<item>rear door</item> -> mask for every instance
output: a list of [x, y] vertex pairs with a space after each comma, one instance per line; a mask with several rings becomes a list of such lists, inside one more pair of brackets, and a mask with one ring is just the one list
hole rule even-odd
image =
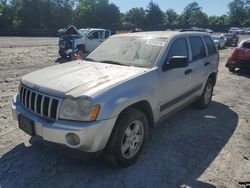
[[[207, 78], [211, 72], [215, 72], [215, 70], [217, 70], [219, 55], [218, 56], [218, 51], [215, 46], [211, 38], [212, 37], [206, 36], [203, 37], [207, 50], [207, 57], [205, 58], [205, 62], [204, 67], [205, 65], [205, 71], [206, 75], [205, 78]], [[206, 81], [205, 79], [204, 81]]]
[[209, 66], [210, 62], [207, 62], [206, 56], [207, 58], [206, 49], [203, 40], [201, 36], [190, 36], [189, 39], [191, 49], [192, 59], [191, 63], [190, 63], [192, 71], [191, 76], [191, 87], [193, 91], [193, 93], [195, 93], [201, 89], [206, 75], [206, 67]]

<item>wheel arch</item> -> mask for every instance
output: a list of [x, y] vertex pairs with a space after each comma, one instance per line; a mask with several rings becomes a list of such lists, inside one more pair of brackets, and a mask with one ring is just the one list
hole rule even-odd
[[213, 83], [213, 86], [215, 86], [217, 81], [217, 73], [214, 72], [210, 74], [208, 78], [209, 79], [211, 79]]
[[154, 118], [153, 111], [149, 102], [145, 100], [141, 100], [143, 101], [139, 101], [128, 106], [119, 113], [118, 117], [118, 119], [120, 115], [131, 108], [134, 108], [139, 110], [143, 113], [144, 113], [147, 119], [148, 119], [149, 125], [150, 126], [154, 126], [155, 121]]
[[82, 49], [85, 50], [85, 44], [78, 44], [77, 47], [78, 49]]

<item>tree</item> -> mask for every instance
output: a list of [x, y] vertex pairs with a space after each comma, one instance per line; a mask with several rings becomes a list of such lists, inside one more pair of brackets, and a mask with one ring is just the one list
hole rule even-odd
[[144, 9], [142, 8], [133, 8], [129, 10], [126, 14], [126, 21], [133, 23], [135, 27], [143, 27], [145, 24], [146, 14]]
[[189, 26], [203, 27], [207, 27], [208, 25], [208, 16], [204, 13], [201, 11], [195, 11], [193, 12], [192, 12], [190, 17], [188, 21], [188, 23], [191, 25]]
[[74, 2], [73, 0], [12, 0], [9, 5], [12, 11], [12, 28], [24, 28], [28, 29], [35, 28], [41, 28], [48, 29], [64, 27], [72, 23], [73, 12]]
[[247, 17], [247, 11], [246, 2], [248, 1], [242, 0], [235, 0], [231, 2], [230, 2], [228, 6], [229, 8], [229, 21], [230, 25], [239, 26], [243, 25], [243, 23]]
[[109, 4], [108, 0], [107, 3], [103, 4], [99, 3], [97, 4], [95, 12], [97, 19], [97, 27], [100, 27], [111, 28], [112, 26], [117, 24], [120, 23], [121, 17], [119, 8], [114, 4], [112, 3]]
[[114, 4], [109, 2], [108, 0], [81, 0], [77, 6], [76, 9], [76, 25], [80, 27], [111, 27], [111, 26], [119, 23], [121, 18], [120, 11], [118, 7]]
[[189, 27], [193, 26], [202, 27], [207, 26], [208, 21], [208, 17], [203, 11], [202, 13], [202, 9], [197, 2], [193, 2], [189, 4], [184, 8], [184, 10], [182, 14], [182, 19], [181, 23], [183, 27]]
[[152, 1], [148, 4], [146, 11], [146, 16], [147, 24], [150, 26], [154, 26], [158, 25], [163, 24], [164, 15], [160, 8], [158, 4], [157, 4]]
[[173, 25], [176, 24], [178, 16], [178, 14], [172, 9], [168, 9], [166, 12], [166, 20], [167, 24]]

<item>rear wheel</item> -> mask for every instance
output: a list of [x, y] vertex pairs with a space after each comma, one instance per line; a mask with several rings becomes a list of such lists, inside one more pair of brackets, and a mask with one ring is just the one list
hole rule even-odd
[[228, 68], [230, 72], [235, 72], [235, 67], [232, 67], [232, 66]]
[[81, 59], [84, 58], [84, 49], [80, 48], [76, 53], [79, 55]]
[[133, 108], [130, 108], [124, 112], [119, 116], [112, 133], [109, 141], [105, 149], [104, 154], [104, 158], [110, 163], [115, 166], [126, 167], [133, 164], [137, 161], [139, 155], [143, 148], [148, 136], [148, 121], [144, 113], [137, 109]]
[[200, 109], [204, 109], [208, 107], [211, 102], [213, 93], [213, 86], [214, 88], [213, 82], [211, 78], [209, 78], [207, 82], [203, 92], [201, 96], [195, 103], [195, 107], [199, 108]]
[[63, 58], [67, 58], [67, 54], [62, 50], [59, 50], [59, 55]]

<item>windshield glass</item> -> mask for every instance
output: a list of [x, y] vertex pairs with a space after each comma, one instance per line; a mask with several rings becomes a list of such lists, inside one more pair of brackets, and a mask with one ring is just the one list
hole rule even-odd
[[215, 36], [211, 37], [215, 40], [220, 40], [220, 38]]
[[232, 35], [230, 34], [225, 34], [222, 36], [227, 37], [232, 37]]
[[87, 29], [79, 29], [79, 33], [80, 32], [82, 36], [86, 36], [89, 32], [89, 30]]
[[134, 36], [126, 36], [122, 37], [116, 37], [107, 39], [106, 41], [102, 43], [93, 51], [86, 57], [86, 60], [96, 61], [104, 63], [118, 64], [123, 65], [129, 66], [144, 67], [148, 68], [153, 67], [154, 64], [161, 51], [167, 40], [166, 38], [149, 38]]

